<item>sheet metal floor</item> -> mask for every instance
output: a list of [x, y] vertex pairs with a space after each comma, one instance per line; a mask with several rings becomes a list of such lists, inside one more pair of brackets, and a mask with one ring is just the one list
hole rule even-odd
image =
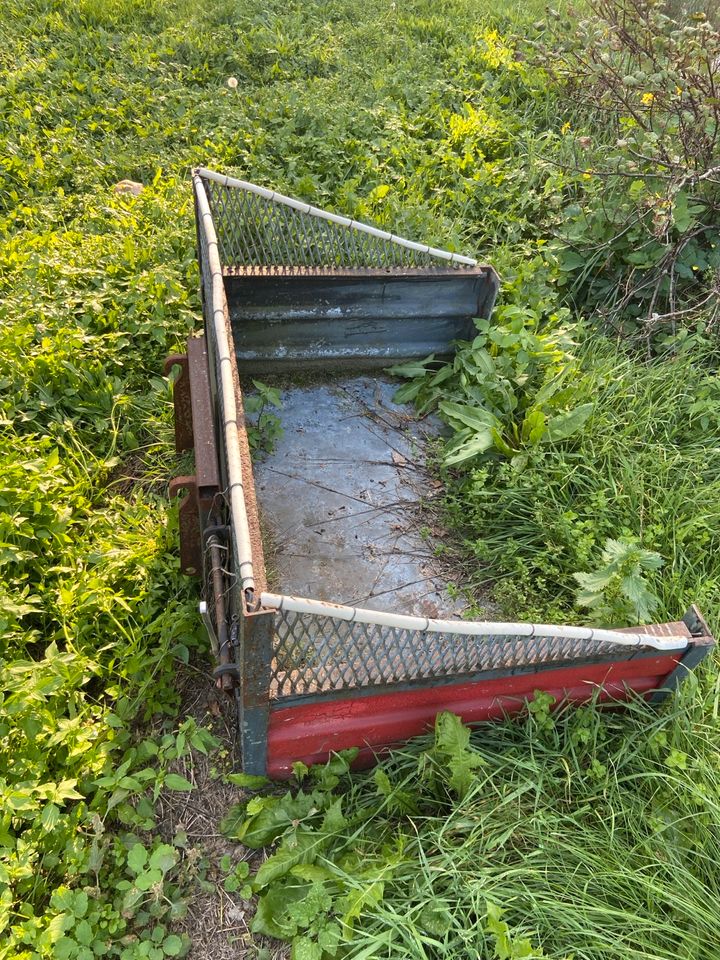
[[411, 407], [391, 401], [399, 382], [372, 376], [354, 377], [280, 387], [283, 406], [279, 414], [284, 433], [272, 454], [254, 458], [255, 485], [266, 535], [266, 552], [271, 588], [290, 594], [421, 616], [448, 617], [459, 614], [465, 604], [449, 595], [434, 552], [438, 545], [425, 524], [430, 522], [422, 513], [422, 500], [435, 493], [424, 466], [426, 441], [441, 429], [437, 420], [416, 420]]

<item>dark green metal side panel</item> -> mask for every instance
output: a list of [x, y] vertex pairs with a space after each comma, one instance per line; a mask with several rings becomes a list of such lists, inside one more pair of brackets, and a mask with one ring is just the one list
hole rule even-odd
[[473, 318], [489, 316], [498, 290], [498, 278], [490, 266], [461, 270], [422, 270], [393, 273], [371, 271], [342, 274], [227, 276], [225, 282], [238, 366], [254, 372], [271, 365], [274, 370], [292, 366], [331, 368], [385, 366], [406, 358], [450, 354], [453, 341], [474, 337]]
[[269, 701], [272, 651], [275, 617], [273, 611], [242, 616], [239, 656], [240, 663], [239, 718], [243, 771], [255, 775], [264, 775], [266, 771], [267, 737], [269, 717]]

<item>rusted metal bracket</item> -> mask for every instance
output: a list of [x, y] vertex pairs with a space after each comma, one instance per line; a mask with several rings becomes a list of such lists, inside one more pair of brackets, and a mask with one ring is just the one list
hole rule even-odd
[[169, 483], [169, 494], [171, 498], [178, 497], [184, 489], [186, 494], [181, 501], [179, 507], [180, 553], [181, 572], [192, 576], [199, 575], [202, 569], [202, 548], [200, 530], [200, 526], [198, 489], [195, 476], [178, 476]]
[[183, 489], [187, 492], [179, 507], [181, 569], [185, 574], [198, 575], [203, 567], [203, 548], [201, 532], [206, 526], [221, 489], [218, 453], [206, 342], [204, 336], [188, 338], [186, 354], [173, 354], [166, 359], [164, 367], [166, 375], [175, 364], [181, 366], [181, 373], [174, 385], [174, 398], [176, 450], [194, 449], [196, 474], [174, 478], [170, 484], [170, 497], [178, 496]]
[[188, 354], [171, 354], [166, 358], [163, 367], [164, 376], [168, 376], [174, 366], [180, 366], [180, 372], [173, 385], [175, 443], [176, 451], [180, 453], [193, 448], [193, 437], [190, 382], [188, 371]]

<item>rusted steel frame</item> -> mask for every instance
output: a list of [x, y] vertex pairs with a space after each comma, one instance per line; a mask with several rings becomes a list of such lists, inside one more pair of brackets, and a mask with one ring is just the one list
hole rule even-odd
[[211, 583], [215, 612], [215, 619], [218, 647], [217, 660], [220, 671], [216, 673], [218, 686], [224, 691], [229, 692], [234, 687], [234, 679], [230, 672], [225, 672], [224, 668], [232, 663], [225, 597], [225, 584], [222, 557], [222, 552], [227, 550], [226, 545], [220, 543], [218, 536], [214, 533], [207, 538], [207, 549], [210, 555]]
[[210, 385], [210, 376], [206, 343], [204, 335], [188, 339], [188, 360], [196, 477], [199, 490], [216, 493], [220, 486], [220, 478], [213, 406]]
[[188, 355], [176, 353], [168, 356], [165, 360], [163, 370], [165, 376], [169, 375], [173, 367], [178, 366], [180, 370], [178, 376], [173, 385], [174, 424], [175, 436], [175, 449], [179, 453], [193, 448], [193, 438], [190, 385], [188, 370]]
[[187, 492], [180, 502], [178, 510], [179, 516], [180, 546], [180, 564], [181, 570], [185, 575], [195, 576], [199, 575], [202, 568], [202, 556], [200, 526], [200, 510], [196, 480], [194, 475], [185, 475], [174, 478], [169, 485], [169, 495], [171, 499], [179, 497], [183, 490]]
[[182, 372], [174, 388], [176, 427], [176, 446], [178, 450], [194, 449], [196, 471], [194, 475], [187, 475], [175, 478], [170, 484], [170, 497], [178, 496], [182, 490], [188, 491], [179, 506], [179, 516], [181, 551], [181, 569], [188, 575], [199, 575], [203, 565], [201, 530], [206, 527], [220, 492], [220, 476], [207, 350], [204, 336], [188, 339], [186, 355], [173, 355], [166, 360], [165, 367], [166, 373], [176, 364], [180, 364]]

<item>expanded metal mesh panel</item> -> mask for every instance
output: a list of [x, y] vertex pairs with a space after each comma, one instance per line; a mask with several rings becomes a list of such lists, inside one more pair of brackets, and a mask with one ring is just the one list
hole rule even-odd
[[460, 268], [463, 264], [439, 258], [430, 253], [412, 250], [391, 239], [379, 238], [356, 228], [335, 223], [235, 186], [227, 187], [215, 181], [205, 180], [204, 185], [212, 212], [220, 250], [220, 257], [224, 268], [244, 268], [261, 273], [294, 273], [301, 269], [366, 269], [411, 268], [441, 266]]
[[598, 642], [560, 638], [502, 637], [477, 637], [454, 634], [439, 634], [360, 623], [326, 617], [283, 611], [277, 614], [273, 656], [271, 696], [277, 699], [297, 695], [462, 676], [487, 671], [529, 668], [536, 665], [614, 655], [617, 659], [628, 659], [628, 648]]

